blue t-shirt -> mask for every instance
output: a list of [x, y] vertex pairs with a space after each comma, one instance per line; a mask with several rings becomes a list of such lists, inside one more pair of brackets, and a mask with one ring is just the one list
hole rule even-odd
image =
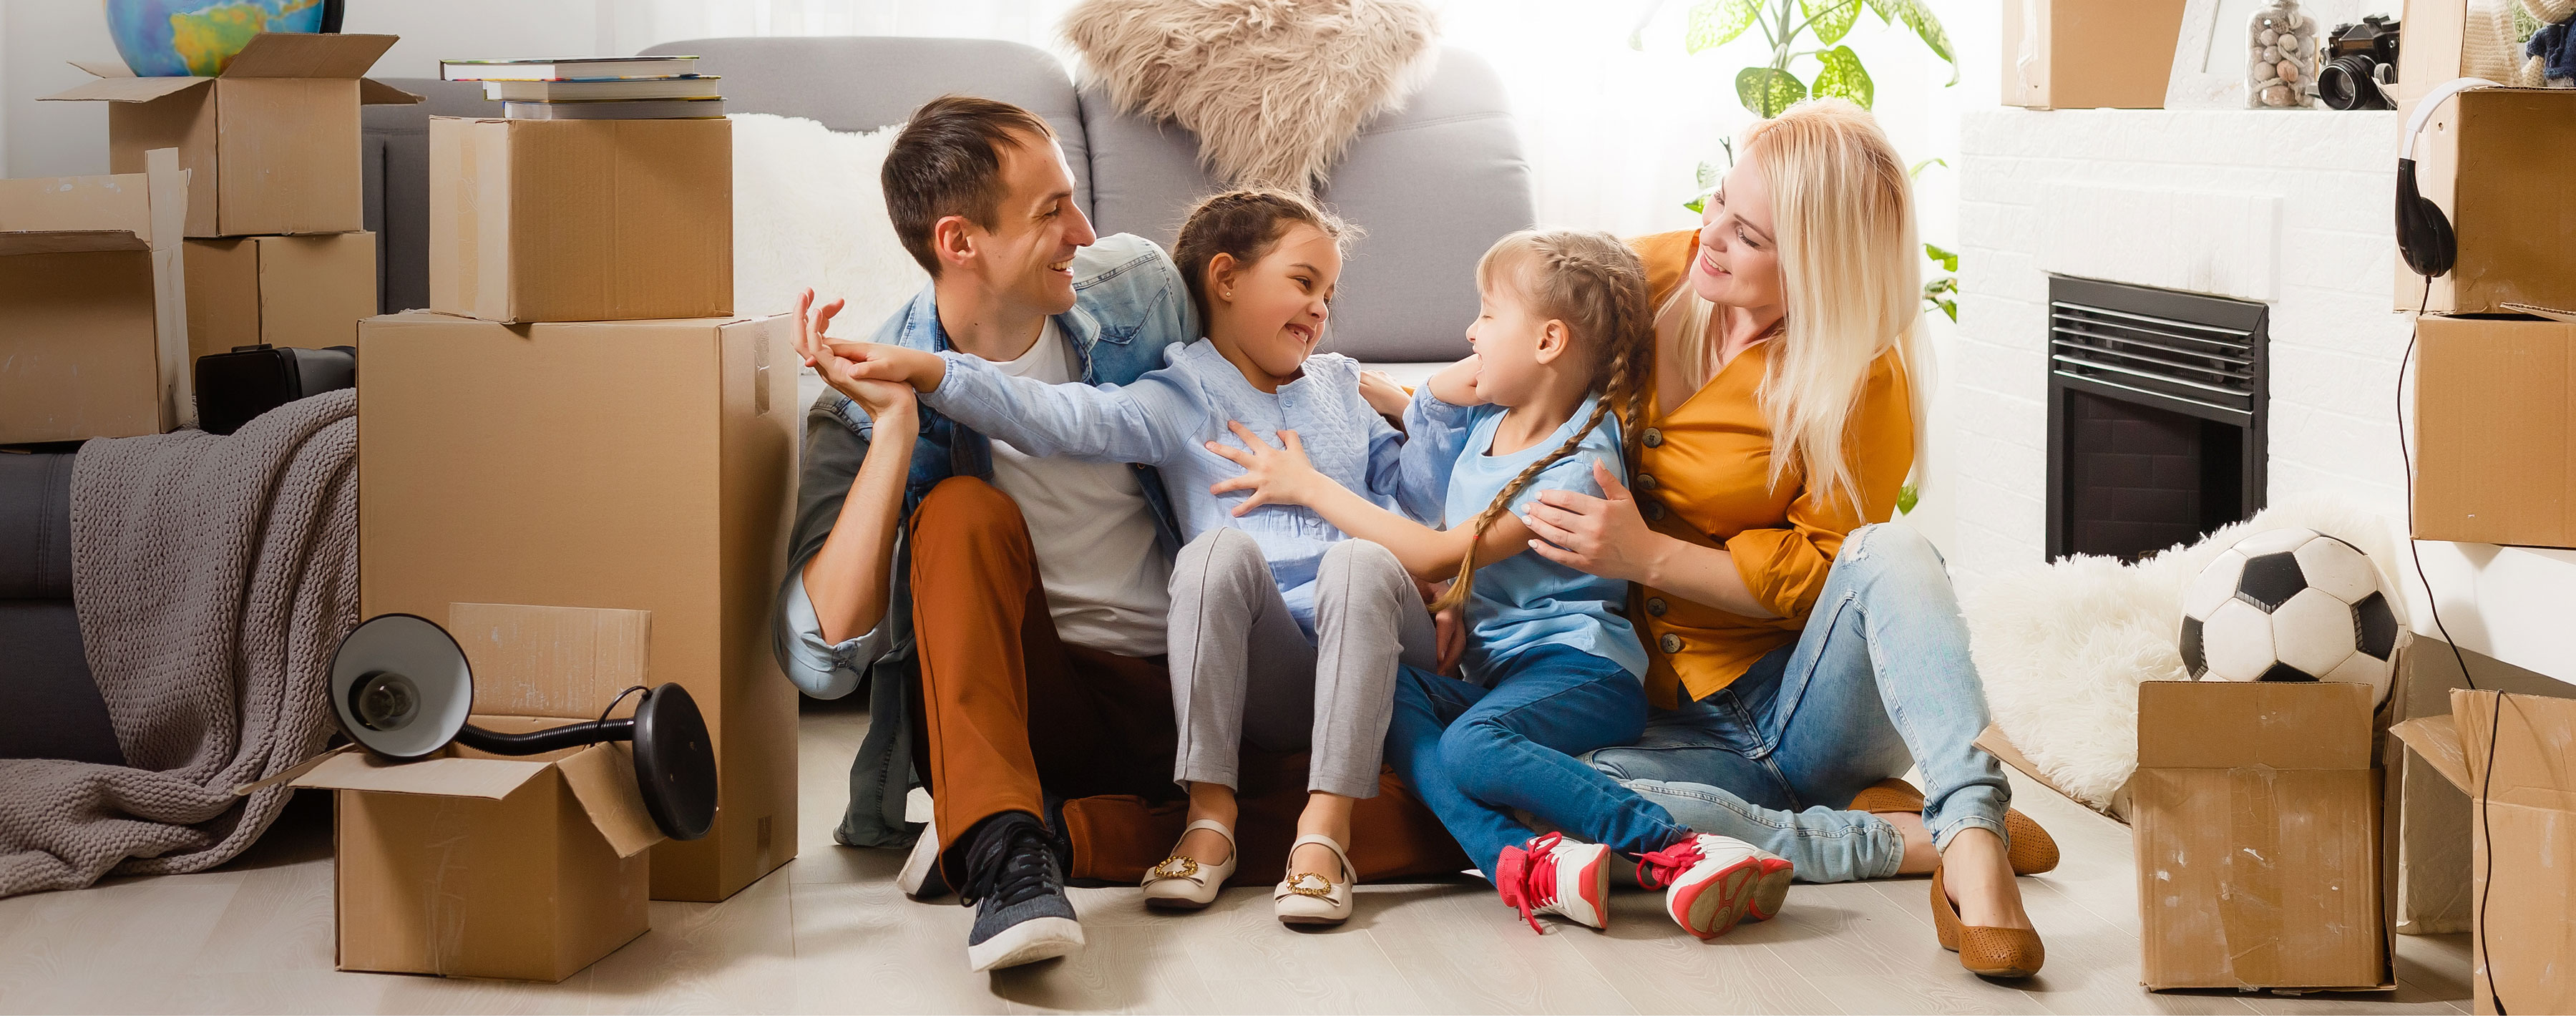
[[[1502, 675], [1510, 658], [1537, 645], [1560, 644], [1609, 660], [1642, 677], [1648, 661], [1631, 624], [1622, 614], [1627, 584], [1576, 571], [1525, 549], [1503, 560], [1479, 563], [1468, 608], [1470, 631], [1464, 662], [1469, 677], [1489, 686]], [[1444, 513], [1447, 527], [1465, 527], [1528, 465], [1554, 452], [1590, 415], [1594, 400], [1587, 400], [1559, 430], [1526, 449], [1507, 455], [1487, 455], [1506, 410], [1497, 406], [1477, 407], [1466, 442], [1449, 477]], [[1576, 451], [1546, 469], [1515, 497], [1510, 511], [1521, 516], [1542, 490], [1557, 489], [1602, 496], [1592, 470], [1596, 460], [1623, 476], [1618, 421], [1613, 414], [1584, 439]]]

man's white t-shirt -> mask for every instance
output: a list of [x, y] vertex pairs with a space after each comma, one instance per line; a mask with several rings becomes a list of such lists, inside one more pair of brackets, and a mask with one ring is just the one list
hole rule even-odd
[[[1135, 471], [1130, 465], [1068, 458], [1034, 458], [1000, 440], [991, 441], [994, 483], [1016, 501], [1029, 528], [1051, 615], [1063, 642], [1138, 659], [1165, 654], [1170, 564], [1156, 547], [1157, 532]], [[1052, 316], [1035, 344], [1018, 359], [995, 364], [1002, 372], [1052, 384], [1078, 381], [1071, 349]]]

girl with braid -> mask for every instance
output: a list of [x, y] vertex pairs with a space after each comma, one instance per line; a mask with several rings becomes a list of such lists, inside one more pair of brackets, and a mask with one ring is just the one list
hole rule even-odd
[[[1364, 379], [1349, 357], [1317, 353], [1351, 227], [1302, 196], [1275, 190], [1242, 190], [1205, 198], [1187, 217], [1173, 252], [1206, 337], [1167, 350], [1167, 365], [1123, 387], [1040, 383], [1016, 364], [867, 343], [834, 346], [860, 363], [856, 376], [911, 384], [927, 407], [981, 432], [1016, 454], [1077, 457], [1158, 467], [1185, 538], [1170, 577], [1169, 668], [1179, 737], [1173, 777], [1190, 796], [1187, 826], [1173, 853], [1141, 880], [1148, 905], [1188, 911], [1209, 905], [1236, 869], [1237, 786], [1242, 742], [1276, 753], [1310, 752], [1308, 792], [1273, 905], [1283, 924], [1339, 924], [1353, 911], [1355, 812], [1376, 796], [1399, 661], [1438, 668], [1438, 634], [1419, 587], [1386, 549], [1349, 538], [1308, 508], [1256, 504], [1216, 482], [1236, 475], [1223, 442], [1246, 421], [1305, 436], [1317, 477], [1377, 511], [1396, 505], [1428, 517], [1438, 502], [1400, 474], [1405, 438], [1380, 413], [1402, 410], [1402, 391]], [[1397, 827], [1380, 804], [1376, 828]]]
[[[1477, 266], [1480, 314], [1467, 333], [1476, 355], [1439, 373], [1406, 407], [1405, 471], [1439, 499], [1447, 528], [1437, 530], [1387, 510], [1315, 471], [1299, 434], [1283, 431], [1276, 450], [1236, 423], [1244, 449], [1210, 447], [1246, 468], [1214, 491], [1252, 490], [1238, 512], [1276, 503], [1308, 506], [1345, 533], [1386, 546], [1416, 579], [1453, 582], [1434, 609], [1465, 608], [1470, 631], [1462, 680], [1408, 664], [1397, 681], [1387, 758], [1535, 930], [1539, 913], [1552, 913], [1598, 929], [1607, 922], [1606, 892], [1614, 868], [1632, 868], [1638, 885], [1664, 889], [1669, 916], [1703, 940], [1779, 911], [1791, 879], [1790, 863], [1735, 839], [1693, 833], [1661, 807], [1576, 759], [1585, 752], [1635, 742], [1647, 722], [1646, 655], [1622, 609], [1626, 584], [1589, 575], [1529, 552], [1539, 542], [1523, 514], [1543, 490], [1598, 495], [1623, 472], [1648, 395], [1654, 329], [1644, 270], [1631, 249], [1606, 233], [1521, 231], [1496, 242]], [[1515, 813], [1524, 811], [1559, 830], [1539, 836]]]

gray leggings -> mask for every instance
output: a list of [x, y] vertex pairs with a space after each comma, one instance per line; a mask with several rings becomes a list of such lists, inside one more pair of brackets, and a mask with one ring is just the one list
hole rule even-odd
[[1437, 663], [1434, 625], [1407, 573], [1391, 552], [1374, 543], [1352, 539], [1331, 548], [1321, 561], [1315, 586], [1317, 644], [1311, 644], [1289, 611], [1256, 541], [1238, 529], [1220, 528], [1201, 535], [1181, 551], [1170, 584], [1169, 665], [1179, 737], [1174, 779], [1236, 787], [1239, 746], [1245, 738], [1267, 752], [1311, 751], [1309, 789], [1362, 799], [1375, 796], [1399, 661], [1430, 670]]

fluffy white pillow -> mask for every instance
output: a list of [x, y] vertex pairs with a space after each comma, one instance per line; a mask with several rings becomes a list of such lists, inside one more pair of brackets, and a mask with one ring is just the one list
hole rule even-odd
[[916, 294], [929, 279], [894, 235], [880, 186], [880, 167], [901, 124], [866, 133], [836, 132], [813, 120], [764, 114], [732, 114], [734, 156], [735, 313], [746, 315], [792, 312], [801, 289], [814, 288], [818, 305], [839, 297], [848, 301], [830, 329], [835, 337], [865, 338]]

